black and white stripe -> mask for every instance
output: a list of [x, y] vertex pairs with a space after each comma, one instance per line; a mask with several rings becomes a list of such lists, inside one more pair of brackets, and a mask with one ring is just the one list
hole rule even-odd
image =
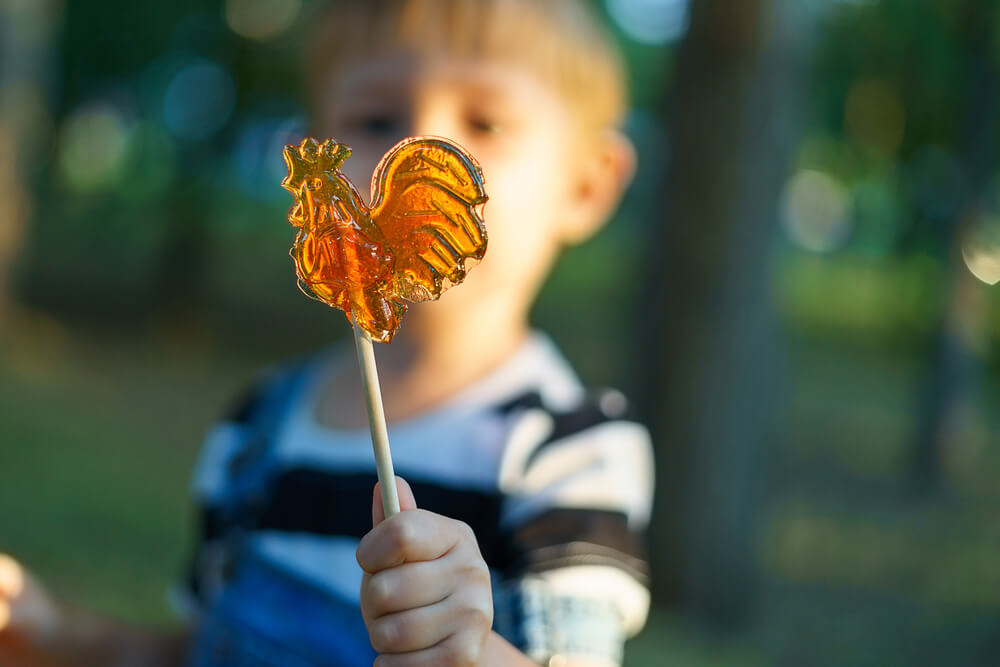
[[[632, 634], [640, 629], [649, 607], [648, 568], [642, 541], [652, 497], [652, 453], [646, 429], [625, 418], [625, 402], [617, 392], [584, 393], [570, 370], [547, 341], [536, 339], [504, 368], [471, 389], [441, 412], [389, 428], [397, 473], [408, 480], [421, 507], [468, 523], [474, 530], [486, 561], [497, 576], [498, 586], [509, 592], [547, 590], [546, 599], [601, 599], [617, 612], [623, 633]], [[375, 478], [367, 432], [332, 431], [312, 423], [310, 409], [313, 392], [322, 380], [325, 364], [315, 363], [287, 417], [274, 426], [266, 486], [249, 501], [232, 502], [232, 477], [259, 455], [247, 449], [255, 439], [254, 416], [267, 407], [259, 391], [244, 398], [243, 405], [210, 433], [193, 488], [203, 510], [202, 545], [219, 545], [236, 529], [243, 535], [259, 536], [271, 554], [337, 590], [354, 591], [361, 572], [347, 572], [357, 542], [370, 528], [369, 508]], [[316, 559], [346, 564], [335, 573], [313, 563]]]

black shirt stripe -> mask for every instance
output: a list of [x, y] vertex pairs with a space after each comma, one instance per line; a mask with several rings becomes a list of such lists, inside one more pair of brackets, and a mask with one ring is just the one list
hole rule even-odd
[[[630, 531], [625, 514], [600, 509], [558, 508], [547, 511], [509, 531], [499, 529], [503, 497], [500, 493], [457, 488], [409, 476], [401, 469], [401, 476], [406, 477], [421, 508], [467, 523], [475, 533], [483, 556], [489, 566], [507, 577], [551, 569], [571, 555], [578, 561], [599, 559], [602, 564], [616, 564], [642, 582], [645, 578], [644, 552], [638, 536]], [[224, 512], [217, 508], [206, 508], [202, 518], [203, 540], [219, 540], [232, 532], [272, 531], [361, 538], [371, 529], [369, 509], [376, 477], [373, 473], [349, 473], [322, 471], [310, 468], [291, 468], [282, 471], [271, 481], [270, 492], [258, 496], [266, 500], [258, 504], [248, 502], [234, 512]]]

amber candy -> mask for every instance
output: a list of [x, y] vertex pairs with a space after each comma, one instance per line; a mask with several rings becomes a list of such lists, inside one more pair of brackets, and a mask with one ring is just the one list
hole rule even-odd
[[306, 295], [341, 309], [374, 340], [389, 343], [399, 326], [408, 301], [432, 300], [465, 278], [468, 260], [481, 260], [488, 240], [480, 209], [487, 198], [481, 170], [472, 156], [452, 141], [435, 137], [414, 137], [399, 142], [384, 155], [373, 173], [370, 207], [339, 169], [352, 150], [330, 138], [321, 143], [308, 136], [297, 146], [287, 145], [283, 151], [289, 173], [281, 184], [296, 197], [287, 219], [298, 231], [290, 253], [295, 262], [299, 287]]

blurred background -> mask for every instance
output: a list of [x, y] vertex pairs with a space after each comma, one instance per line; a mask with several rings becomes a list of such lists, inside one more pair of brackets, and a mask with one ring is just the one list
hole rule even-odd
[[[635, 102], [626, 127], [640, 148], [640, 174], [616, 220], [596, 239], [567, 253], [539, 301], [534, 320], [561, 344], [589, 384], [625, 388], [655, 433], [659, 487], [652, 530], [655, 608], [646, 631], [627, 646], [629, 665], [993, 665], [1000, 657], [1000, 287], [1000, 107], [1000, 3], [990, 0], [608, 0], [595, 3], [627, 53]], [[262, 364], [323, 345], [348, 333], [341, 315], [302, 298], [293, 283], [280, 146], [301, 136], [306, 119], [299, 68], [303, 29], [318, 7], [312, 0], [180, 0], [169, 3], [2, 0], [0, 15], [0, 549], [20, 557], [64, 598], [140, 623], [171, 624], [164, 591], [180, 572], [191, 537], [186, 485], [203, 430]]]

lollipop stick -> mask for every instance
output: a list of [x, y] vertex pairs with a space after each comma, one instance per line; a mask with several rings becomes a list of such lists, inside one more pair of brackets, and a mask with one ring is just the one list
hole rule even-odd
[[384, 412], [372, 341], [370, 337], [354, 323], [353, 327], [369, 424], [374, 452], [377, 475], [380, 483], [381, 494], [385, 517], [388, 518], [400, 512]]

